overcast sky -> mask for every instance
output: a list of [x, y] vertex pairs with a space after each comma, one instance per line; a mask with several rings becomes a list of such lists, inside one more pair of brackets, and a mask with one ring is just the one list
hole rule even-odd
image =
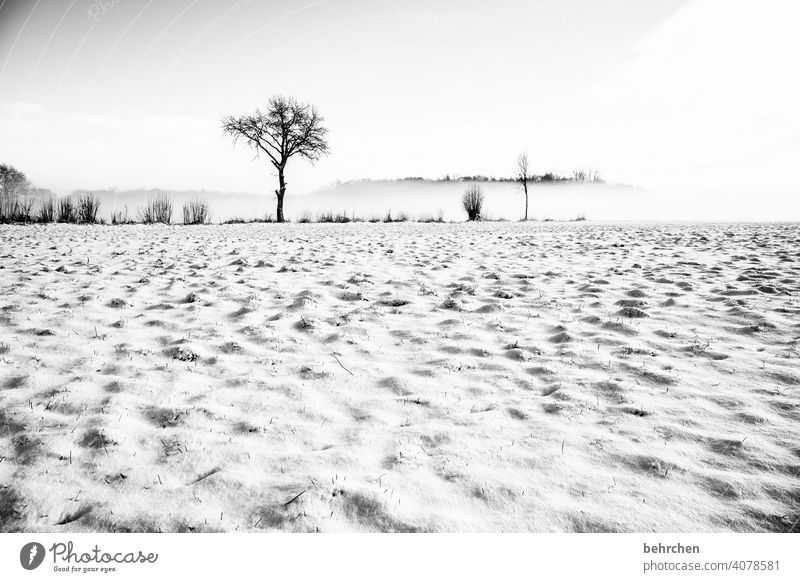
[[124, 0], [0, 0], [0, 160], [26, 171], [34, 183], [64, 193], [76, 188], [157, 187], [267, 193], [275, 188], [270, 169], [220, 133], [222, 115], [250, 112], [277, 92], [316, 104], [329, 126], [332, 155], [312, 168], [301, 162], [288, 166], [289, 191], [307, 191], [337, 179], [470, 174], [509, 175], [517, 152], [527, 148], [534, 171], [568, 171], [577, 166], [596, 166], [608, 179], [673, 193], [678, 202], [694, 203], [697, 195], [742, 204], [757, 191], [760, 204], [773, 204], [798, 218], [800, 110], [797, 106], [800, 4], [792, 1], [669, 0], [389, 1], [308, 0], [304, 1]]

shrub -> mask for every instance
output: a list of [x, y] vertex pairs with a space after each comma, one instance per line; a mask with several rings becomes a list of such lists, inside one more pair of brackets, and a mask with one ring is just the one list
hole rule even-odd
[[273, 214], [268, 212], [261, 218], [255, 217], [243, 222], [250, 223], [272, 223], [276, 222], [275, 218]]
[[14, 200], [6, 201], [0, 206], [0, 222], [30, 222], [31, 220], [34, 201], [29, 198], [19, 198]]
[[37, 217], [37, 222], [46, 223], [52, 222], [55, 220], [56, 210], [55, 199], [51, 196], [46, 200], [42, 200]]
[[200, 224], [204, 224], [208, 222], [210, 217], [209, 206], [208, 202], [203, 199], [197, 199], [183, 203], [183, 223], [193, 225]]
[[34, 203], [33, 199], [25, 197], [14, 200], [7, 204], [5, 206], [2, 216], [2, 222], [30, 222]]
[[263, 223], [272, 223], [276, 222], [274, 215], [271, 213], [267, 212], [263, 218], [255, 218], [245, 219], [241, 217], [233, 217], [220, 223], [222, 224], [240, 224]]
[[417, 220], [418, 222], [427, 223], [443, 223], [444, 221], [443, 217], [444, 213], [443, 209], [439, 208], [435, 217], [431, 215], [421, 215]]
[[20, 221], [25, 222], [30, 222], [33, 214], [34, 200], [30, 198], [26, 198], [19, 203], [18, 207], [19, 213], [18, 217]]
[[398, 222], [407, 222], [409, 219], [409, 214], [406, 212], [402, 212], [398, 213], [396, 217], [392, 217], [391, 210], [389, 210], [383, 220], [383, 222], [387, 223]]
[[121, 211], [112, 211], [111, 216], [111, 225], [132, 224], [136, 223], [134, 220], [129, 218], [127, 205], [125, 205], [124, 213]]
[[334, 214], [332, 211], [322, 212], [317, 218], [317, 221], [321, 223], [346, 223], [351, 222], [352, 219], [347, 214], [342, 212]]
[[97, 217], [100, 206], [100, 198], [96, 195], [91, 193], [87, 193], [79, 196], [77, 200], [75, 212], [77, 221], [86, 224], [93, 224], [97, 222]]
[[144, 207], [138, 209], [140, 221], [146, 224], [161, 223], [170, 224], [173, 212], [173, 205], [172, 198], [169, 194], [161, 193], [149, 197]]
[[481, 214], [484, 202], [484, 195], [482, 189], [476, 184], [470, 184], [467, 188], [462, 197], [462, 204], [468, 216], [469, 221], [481, 220]]
[[58, 222], [62, 222], [69, 223], [77, 221], [77, 216], [75, 203], [72, 197], [68, 196], [59, 199], [58, 204], [58, 209], [57, 218]]
[[312, 216], [311, 212], [306, 210], [307, 211], [302, 212], [298, 219], [298, 223], [311, 223], [312, 221]]

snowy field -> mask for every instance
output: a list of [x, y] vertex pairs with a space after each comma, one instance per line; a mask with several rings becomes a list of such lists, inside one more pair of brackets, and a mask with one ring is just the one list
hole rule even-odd
[[787, 531], [800, 529], [800, 353], [800, 240], [797, 225], [629, 225], [533, 223], [408, 224], [172, 226], [0, 226], [0, 531], [635, 531]]

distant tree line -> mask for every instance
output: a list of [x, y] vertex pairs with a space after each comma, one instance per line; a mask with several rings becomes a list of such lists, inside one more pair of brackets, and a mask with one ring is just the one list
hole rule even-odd
[[[437, 178], [428, 178], [416, 176], [405, 177], [388, 180], [376, 180], [368, 178], [351, 181], [355, 183], [386, 182], [476, 182], [503, 183], [513, 183], [519, 181], [516, 175], [504, 177], [487, 176], [478, 174], [474, 175], [447, 175]], [[540, 174], [528, 174], [528, 181], [532, 183], [594, 183], [601, 184], [606, 183], [598, 171], [591, 168], [579, 168], [574, 170], [568, 175], [563, 175], [550, 171]]]

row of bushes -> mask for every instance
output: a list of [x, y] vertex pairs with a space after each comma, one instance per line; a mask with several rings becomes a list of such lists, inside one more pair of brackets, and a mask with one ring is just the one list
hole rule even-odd
[[[1, 217], [3, 222], [36, 222], [41, 223], [56, 222], [85, 224], [106, 223], [103, 219], [98, 217], [101, 201], [96, 194], [87, 193], [82, 195], [57, 198], [52, 196], [42, 201], [34, 213], [34, 199], [20, 198], [4, 206]], [[125, 212], [112, 211], [110, 224], [171, 224], [174, 211], [172, 197], [168, 194], [158, 194], [148, 198], [145, 204], [137, 210], [136, 218], [129, 218], [126, 206]], [[481, 220], [485, 197], [480, 185], [470, 184], [462, 196], [462, 205], [470, 221]], [[182, 211], [183, 225], [207, 224], [210, 220], [210, 210], [208, 202], [202, 198], [183, 203]], [[298, 219], [298, 223], [337, 223], [364, 222], [363, 218], [341, 212], [326, 211], [315, 215], [306, 210]], [[391, 210], [386, 215], [372, 217], [366, 220], [373, 223], [382, 222], [387, 223], [411, 221], [409, 213], [401, 212], [393, 216]], [[257, 222], [263, 223], [276, 222], [270, 213], [262, 218], [248, 219], [236, 218], [228, 220], [222, 224], [252, 223]], [[443, 210], [439, 209], [436, 216], [424, 215], [417, 218], [417, 222], [444, 222]]]
[[[326, 211], [315, 215], [308, 211], [303, 212], [296, 221], [299, 223], [344, 223], [357, 222], [384, 223], [407, 222], [413, 220], [407, 212], [400, 212], [394, 215], [390, 209], [384, 216], [373, 216], [367, 219], [353, 215], [349, 215], [343, 212], [334, 213], [333, 211]], [[444, 222], [444, 213], [442, 209], [439, 209], [436, 216], [430, 215], [425, 215], [419, 216], [416, 220], [417, 222], [432, 223], [440, 223]]]
[[[0, 214], [0, 222], [43, 223], [57, 222], [83, 224], [105, 224], [105, 220], [98, 216], [102, 200], [95, 194], [88, 193], [75, 196], [69, 196], [58, 198], [52, 196], [41, 201], [37, 208], [33, 198], [20, 198], [4, 206], [3, 210]], [[127, 207], [124, 212], [118, 211], [111, 212], [110, 224], [153, 224], [158, 223], [171, 224], [173, 215], [173, 202], [171, 196], [163, 193], [149, 198], [143, 206], [138, 209], [136, 217], [129, 217]], [[182, 209], [184, 224], [205, 224], [210, 222], [210, 207], [206, 200], [198, 199], [184, 203]]]
[[36, 209], [34, 198], [20, 198], [7, 204], [0, 215], [0, 221], [5, 222], [39, 223], [58, 222], [81, 223], [97, 223], [100, 201], [96, 195], [87, 194], [76, 197], [66, 197], [58, 199], [51, 197], [42, 201]]
[[[174, 211], [173, 198], [167, 194], [158, 194], [148, 198], [145, 204], [138, 209], [136, 218], [129, 218], [126, 206], [125, 213], [119, 212], [112, 212], [111, 219], [111, 224], [154, 224], [158, 223], [171, 224]], [[210, 223], [210, 208], [208, 202], [203, 199], [196, 199], [185, 202], [182, 207], [183, 224], [192, 225]]]

